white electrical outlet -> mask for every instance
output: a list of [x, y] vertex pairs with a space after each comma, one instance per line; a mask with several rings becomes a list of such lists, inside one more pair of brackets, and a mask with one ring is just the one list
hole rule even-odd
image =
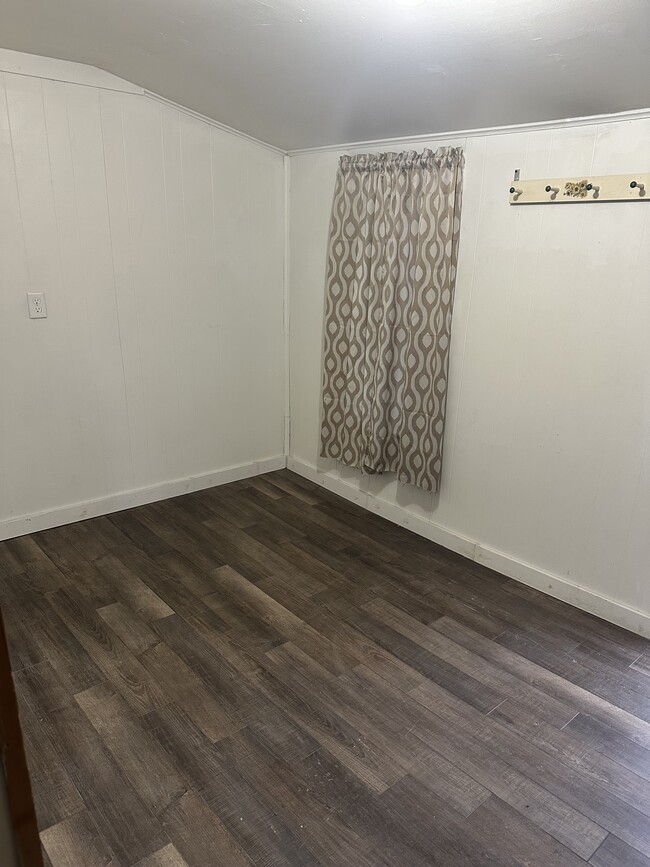
[[45, 297], [45, 293], [27, 293], [28, 304], [29, 308], [29, 316], [33, 319], [47, 318], [47, 311]]

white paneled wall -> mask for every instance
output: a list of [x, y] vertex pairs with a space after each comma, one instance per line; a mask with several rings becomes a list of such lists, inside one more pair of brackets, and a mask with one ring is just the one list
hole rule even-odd
[[[515, 168], [526, 178], [647, 171], [650, 151], [650, 119], [484, 136], [443, 143], [465, 145], [467, 162], [452, 344], [443, 483], [438, 497], [396, 483], [392, 477], [369, 477], [318, 458], [320, 365], [327, 229], [338, 153], [325, 151], [291, 157], [291, 216], [291, 466], [372, 509], [523, 581], [642, 632], [650, 630], [650, 280], [650, 204], [612, 204], [510, 207], [507, 192]], [[414, 146], [408, 142], [396, 142], [390, 149]]]
[[[0, 86], [0, 537], [170, 494], [282, 464], [284, 411], [283, 254], [285, 201], [283, 156], [146, 97], [129, 85], [96, 87], [32, 76], [4, 73]], [[27, 318], [26, 292], [45, 291], [49, 316], [45, 321]], [[74, 80], [75, 64], [65, 66]]]

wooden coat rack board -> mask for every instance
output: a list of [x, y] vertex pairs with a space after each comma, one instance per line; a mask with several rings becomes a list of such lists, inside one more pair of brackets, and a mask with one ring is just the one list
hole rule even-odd
[[560, 204], [592, 202], [634, 201], [650, 201], [650, 173], [602, 176], [524, 180], [518, 179], [518, 170], [509, 190], [509, 200], [511, 205], [533, 204]]

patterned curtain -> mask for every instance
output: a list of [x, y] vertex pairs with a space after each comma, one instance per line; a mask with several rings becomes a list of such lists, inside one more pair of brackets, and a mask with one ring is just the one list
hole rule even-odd
[[435, 152], [342, 156], [337, 176], [330, 227], [326, 293], [322, 402], [321, 455], [372, 473], [395, 472], [399, 480], [435, 492], [440, 484], [447, 384], [448, 359], [459, 233], [464, 159], [461, 148], [443, 148]]

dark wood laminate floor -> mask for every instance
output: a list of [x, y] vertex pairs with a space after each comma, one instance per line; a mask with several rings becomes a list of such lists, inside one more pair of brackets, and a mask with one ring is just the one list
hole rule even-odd
[[52, 867], [180, 867], [271, 865], [370, 867], [490, 865], [637, 867], [650, 864], [650, 653], [648, 642], [469, 562], [284, 471], [0, 544], [0, 586], [44, 849]]

